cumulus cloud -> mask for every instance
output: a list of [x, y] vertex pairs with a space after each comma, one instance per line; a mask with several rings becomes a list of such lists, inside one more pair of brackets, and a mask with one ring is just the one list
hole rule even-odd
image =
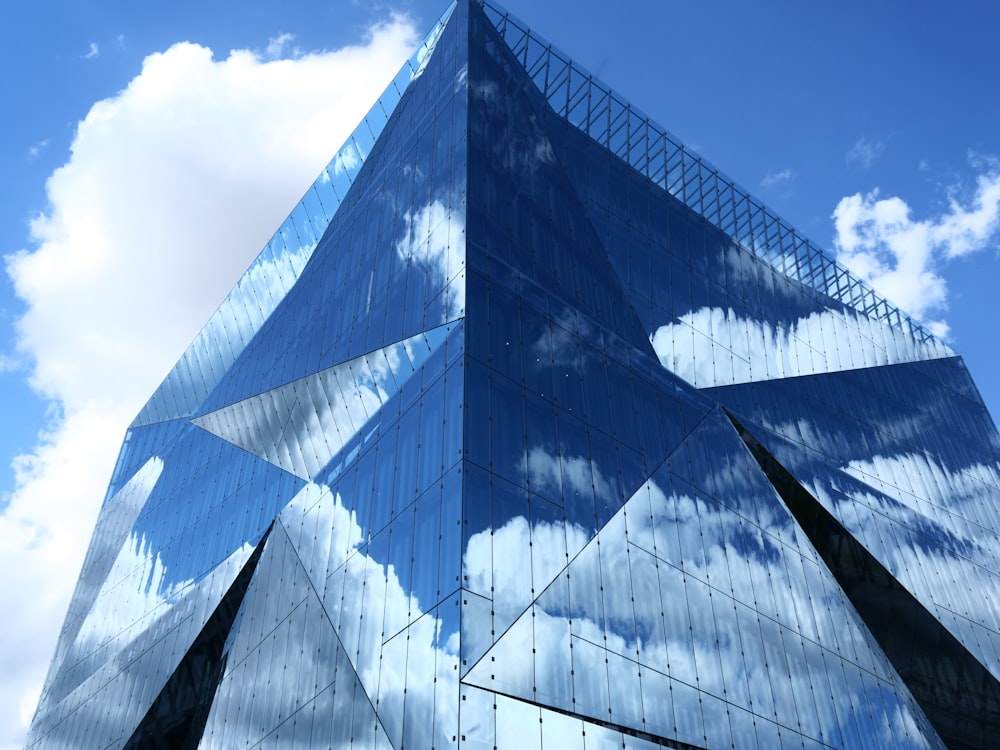
[[836, 230], [835, 247], [840, 261], [870, 283], [890, 300], [925, 324], [938, 336], [947, 336], [949, 326], [940, 315], [947, 309], [947, 285], [941, 269], [950, 260], [970, 254], [986, 247], [995, 236], [1000, 225], [1000, 170], [994, 165], [977, 177], [975, 191], [971, 198], [964, 201], [953, 194], [944, 211], [923, 219], [914, 218], [911, 207], [900, 197], [881, 197], [878, 190], [845, 197], [838, 203], [833, 215]]
[[17, 323], [17, 356], [30, 363], [30, 385], [52, 404], [55, 418], [35, 449], [15, 463], [15, 488], [6, 498], [0, 522], [0, 568], [19, 573], [0, 580], [0, 595], [8, 604], [1, 658], [7, 674], [0, 692], [0, 748], [21, 746], [72, 588], [124, 430], [184, 348], [412, 50], [418, 39], [409, 19], [398, 17], [372, 28], [363, 43], [335, 51], [267, 61], [247, 50], [235, 50], [222, 60], [197, 44], [181, 43], [146, 58], [141, 71], [116, 96], [96, 103], [78, 126], [69, 159], [47, 181], [48, 207], [31, 223], [31, 247], [6, 256], [6, 269], [27, 310]]

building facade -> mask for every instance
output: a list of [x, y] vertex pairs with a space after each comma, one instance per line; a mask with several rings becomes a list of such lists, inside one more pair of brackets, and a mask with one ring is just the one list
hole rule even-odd
[[129, 428], [28, 739], [31, 748], [719, 748], [987, 748], [1000, 733], [1000, 438], [960, 357], [645, 116], [488, 0], [459, 0], [447, 13], [269, 243]]

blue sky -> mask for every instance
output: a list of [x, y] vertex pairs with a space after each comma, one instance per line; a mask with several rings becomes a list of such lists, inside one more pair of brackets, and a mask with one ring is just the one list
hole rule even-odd
[[[163, 375], [445, 5], [421, 0], [367, 3], [178, 2], [165, 6], [120, 2], [43, 1], [4, 8], [8, 38], [0, 53], [7, 114], [0, 153], [0, 254], [7, 256], [0, 284], [0, 571], [0, 594], [13, 612], [0, 645], [5, 674], [0, 693], [0, 748], [20, 746], [124, 428]], [[1000, 323], [991, 308], [1000, 267], [997, 209], [1000, 202], [1000, 49], [993, 39], [1000, 24], [1000, 6], [986, 3], [906, 3], [840, 3], [632, 2], [508, 1], [506, 7], [823, 246], [871, 277], [886, 295], [938, 330], [963, 355], [993, 415], [1000, 414]]]

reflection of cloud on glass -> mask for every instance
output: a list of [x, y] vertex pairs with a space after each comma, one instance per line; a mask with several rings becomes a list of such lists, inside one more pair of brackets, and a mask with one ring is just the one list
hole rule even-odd
[[[996, 555], [997, 530], [980, 524], [977, 519], [988, 523], [988, 516], [979, 509], [995, 507], [1000, 475], [996, 466], [978, 464], [953, 472], [924, 454], [902, 454], [890, 457], [877, 455], [868, 460], [853, 460], [843, 467], [843, 472], [864, 484], [839, 481], [835, 474], [813, 483], [811, 490], [829, 503], [835, 514], [857, 538], [867, 540], [867, 546], [906, 588], [932, 611], [941, 606], [948, 614], [938, 615], [960, 641], [994, 672], [1000, 671], [1000, 659], [996, 651], [1000, 638], [995, 633], [997, 622], [994, 604], [1000, 597], [1000, 561]], [[965, 581], [967, 586], [955, 587], [954, 581]]]
[[[407, 584], [409, 576], [381, 554], [346, 498], [326, 485], [307, 483], [279, 516], [280, 529], [274, 531], [256, 577], [267, 582], [271, 566], [280, 566], [287, 590], [301, 591], [275, 612], [266, 590], [249, 591], [237, 630], [229, 637], [227, 670], [205, 732], [205, 747], [226, 747], [251, 745], [263, 738], [250, 710], [230, 714], [222, 705], [230, 691], [239, 692], [245, 662], [255, 666], [255, 658], [266, 658], [276, 639], [253, 624], [265, 611], [279, 619], [272, 626], [282, 646], [286, 668], [266, 682], [255, 680], [253, 701], [271, 711], [274, 706], [289, 706], [289, 712], [308, 711], [314, 726], [325, 726], [324, 742], [338, 748], [358, 747], [359, 736], [343, 730], [360, 711], [369, 712], [377, 700], [380, 721], [393, 747], [407, 746], [418, 747], [446, 746], [457, 732], [458, 636], [440, 610], [454, 603], [421, 602]], [[333, 627], [337, 641], [316, 649], [317, 626], [305, 627], [298, 620], [315, 605], [322, 606], [322, 627]], [[282, 747], [315, 747], [312, 737], [286, 737], [278, 732]], [[288, 543], [298, 561], [288, 564], [281, 548]], [[380, 734], [374, 723], [355, 720], [355, 726]], [[312, 585], [301, 586], [296, 571], [304, 571]], [[354, 673], [360, 681], [359, 690], [354, 689]], [[301, 675], [319, 675], [302, 681]]]
[[528, 452], [528, 471], [531, 482], [536, 491], [554, 499], [575, 497], [579, 496], [588, 497], [595, 493], [600, 498], [616, 497], [617, 493], [609, 480], [604, 477], [595, 462], [583, 456], [566, 456], [552, 454], [543, 447], [535, 446]]
[[[164, 468], [163, 460], [154, 456], [147, 461], [101, 509], [103, 536], [94, 536], [66, 622], [77, 624], [76, 633], [69, 624], [61, 637], [51, 669], [55, 670], [64, 659], [71, 661], [89, 656], [110, 638], [125, 630], [138, 617], [158, 607], [164, 572], [158, 556], [150, 565], [149, 552], [130, 529], [155, 488]], [[137, 570], [149, 572], [139, 576], [140, 582], [147, 579], [152, 593], [140, 591], [139, 601], [125, 597], [122, 603], [128, 614], [116, 603], [109, 613], [108, 591], [129, 574]], [[62, 680], [63, 687], [83, 678], [78, 674]], [[190, 581], [175, 583], [174, 588], [186, 586]]]
[[[506, 96], [492, 77], [485, 77], [477, 81], [473, 81], [469, 86], [470, 97], [478, 99], [485, 105], [486, 115], [489, 120], [492, 141], [489, 145], [498, 165], [510, 170], [516, 179], [533, 178], [541, 166], [554, 164], [556, 160], [554, 151], [534, 112], [526, 106], [525, 102]], [[519, 121], [516, 128], [505, 126], [511, 121]]]
[[593, 342], [595, 336], [601, 335], [593, 324], [575, 311], [563, 310], [554, 315], [553, 325], [548, 325], [540, 337], [531, 343], [529, 352], [532, 357], [528, 360], [543, 368], [553, 365], [572, 368], [583, 373], [587, 364], [596, 353], [590, 347], [582, 346], [580, 342]]
[[704, 307], [679, 317], [677, 322], [660, 327], [649, 337], [663, 367], [699, 387], [711, 387], [776, 378], [791, 377], [936, 358], [942, 356], [938, 346], [919, 342], [904, 332], [888, 324], [851, 311], [825, 310], [799, 318], [790, 324], [768, 322], [741, 317], [731, 308]]
[[492, 80], [487, 80], [478, 82], [471, 86], [470, 90], [473, 95], [483, 100], [488, 105], [493, 105], [499, 100], [499, 89], [497, 83]]
[[[323, 602], [334, 623], [339, 623], [339, 635], [369, 696], [385, 696], [388, 702], [399, 702], [396, 707], [381, 702], [380, 711], [399, 714], [405, 695], [406, 713], [435, 718], [409, 730], [416, 730], [418, 739], [409, 736], [406, 744], [421, 747], [444, 744], [445, 734], [449, 742], [457, 722], [457, 706], [454, 701], [435, 701], [435, 692], [456, 692], [458, 655], [452, 650], [458, 638], [433, 611], [434, 602], [420, 602], [401, 580], [400, 573], [390, 561], [378, 561], [370, 551], [362, 551], [360, 543], [366, 537], [356, 515], [345, 508], [342, 498], [323, 487], [315, 510], [329, 519], [338, 540], [329, 549], [330, 559], [328, 569], [334, 571], [327, 580]], [[342, 618], [340, 608], [351, 602], [360, 602], [366, 619], [362, 622], [357, 611], [345, 608]], [[394, 735], [391, 722], [386, 722], [386, 729], [395, 747], [401, 746], [400, 737]], [[404, 659], [385, 658], [401, 645]], [[341, 566], [336, 555], [346, 556]], [[322, 560], [325, 549], [318, 548]], [[319, 524], [325, 527], [325, 517]], [[451, 715], [441, 715], [446, 709]]]
[[[531, 523], [523, 516], [515, 516], [498, 528], [481, 531], [470, 537], [462, 558], [463, 580], [471, 591], [492, 592], [494, 613], [498, 623], [507, 624], [523, 613], [535, 598], [565, 567], [569, 559], [576, 555], [587, 543], [589, 536], [579, 525], [538, 521]], [[481, 653], [492, 641], [487, 628], [466, 630], [465, 636], [483, 640], [479, 643], [462, 644], [466, 651]], [[530, 562], [530, 576], [523, 566], [510, 564], [511, 560], [526, 559]]]
[[284, 297], [298, 278], [315, 248], [315, 243], [290, 248], [276, 239], [258, 257], [238, 282], [145, 406], [135, 421], [136, 425], [188, 415], [216, 384], [217, 378], [229, 368]]
[[427, 35], [422, 43], [418, 48], [412, 59], [416, 64], [415, 70], [411, 61], [411, 80], [420, 77], [423, 73], [432, 56], [445, 25], [447, 13]]
[[[96, 746], [109, 747], [121, 742], [122, 728], [136, 726], [155, 695], [149, 688], [165, 683], [184, 655], [186, 647], [205, 625], [222, 596], [252, 553], [251, 545], [245, 543], [196, 585], [192, 581], [170, 584], [166, 593], [148, 589], [138, 588], [139, 596], [130, 597], [131, 603], [139, 602], [143, 593], [149, 611], [70, 664], [65, 664], [59, 681], [52, 684], [38, 713], [32, 736], [44, 747], [76, 747], [81, 736], [92, 738]], [[148, 556], [140, 564], [140, 575], [150, 569]], [[127, 615], [113, 614], [114, 621], [124, 625]], [[121, 695], [143, 696], [137, 700], [121, 701]], [[117, 588], [135, 584], [134, 575]], [[127, 612], [134, 615], [139, 610], [130, 604]]]
[[[159, 554], [153, 553], [146, 539], [132, 533], [109, 574], [100, 601], [105, 603], [105, 607], [95, 607], [81, 629], [80, 639], [97, 643], [120, 636], [124, 632], [140, 632], [148, 627], [149, 621], [161, 615], [178, 600], [195, 581], [194, 579], [173, 580]], [[246, 542], [229, 557], [229, 562], [236, 560], [240, 566], [250, 555], [253, 547]], [[209, 576], [224, 570], [225, 566], [218, 566]], [[113, 607], [107, 603], [113, 600]]]
[[353, 173], [364, 159], [353, 142], [349, 142], [337, 153], [331, 162], [332, 169], [337, 176], [346, 173], [354, 174]]
[[912, 713], [905, 710], [901, 704], [896, 703], [890, 710], [884, 720], [882, 731], [882, 741], [885, 748], [895, 744], [899, 747], [900, 739], [904, 737], [911, 741], [910, 747], [917, 749], [930, 748], [931, 744], [925, 737]]
[[[122, 735], [123, 729], [136, 727], [155, 696], [155, 687], [164, 685], [183, 657], [188, 646], [208, 621], [222, 594], [235, 578], [249, 557], [249, 545], [245, 545], [215, 568], [198, 586], [190, 587], [173, 601], [170, 608], [143, 630], [130, 629], [114, 640], [103, 651], [95, 653], [104, 661], [82, 661], [81, 665], [87, 668], [96, 667], [91, 675], [63, 672], [59, 681], [49, 685], [48, 700], [55, 700], [52, 688], [63, 690], [76, 688], [57, 704], [40, 705], [29, 741], [29, 746], [59, 748], [80, 747], [80, 737], [87, 737], [94, 747], [119, 747], [125, 739]], [[87, 678], [77, 687], [75, 680], [79, 675]], [[122, 696], [133, 696], [134, 700], [122, 700]]]
[[[560, 572], [537, 597], [536, 603], [507, 628], [497, 627], [497, 643], [467, 674], [470, 683], [602, 719], [611, 711], [620, 722], [656, 726], [650, 699], [666, 714], [665, 735], [695, 742], [716, 708], [725, 723], [730, 702], [754, 711], [758, 727], [779, 717], [785, 733], [789, 726], [810, 737], [838, 737], [846, 716], [863, 715], [859, 729], [873, 737], [887, 728], [909, 731], [910, 747], [927, 747], [922, 724], [900, 698], [898, 680], [866, 635], [829, 573], [814, 559], [803, 559], [772, 530], [753, 526], [750, 520], [712, 501], [668, 487], [651, 478], [609, 523], [569, 561], [565, 576]], [[516, 517], [491, 533], [487, 530], [470, 538], [463, 569], [475, 590], [493, 591], [496, 611], [511, 609], [510, 591], [527, 598], [519, 583], [493, 571], [493, 560], [510, 561], [534, 554], [542, 539], [524, 517]], [[832, 680], [822, 699], [805, 706], [797, 697], [813, 694], [818, 674]], [[737, 539], [740, 533], [768, 546], [765, 554], [755, 554]], [[849, 653], [843, 669], [830, 669]], [[462, 632], [475, 637], [490, 638], [478, 631]]]
[[456, 75], [453, 84], [453, 91], [456, 93], [468, 87], [468, 64], [466, 63], [461, 68]]
[[439, 200], [434, 201], [412, 213], [408, 211], [403, 217], [406, 225], [405, 233], [396, 245], [397, 253], [402, 260], [411, 260], [433, 271], [446, 296], [446, 314], [452, 319], [463, 314], [465, 306], [465, 286], [456, 277], [464, 267], [465, 259], [464, 217], [460, 212], [451, 210]]
[[[998, 532], [990, 518], [1000, 492], [1000, 473], [995, 463], [985, 462], [950, 468], [951, 451], [923, 450], [904, 437], [885, 454], [871, 450], [877, 436], [831, 427], [822, 431], [805, 420], [768, 427], [783, 435], [788, 443], [774, 443], [776, 458], [788, 467], [809, 494], [818, 500], [958, 641], [994, 674], [1000, 674], [1000, 641], [994, 604], [1000, 597], [1000, 560], [996, 554]], [[895, 436], [906, 431], [892, 424], [886, 431]], [[798, 442], [812, 447], [808, 452], [795, 447]], [[867, 458], [855, 458], [860, 448]], [[927, 429], [913, 433], [926, 435]]]
[[402, 386], [445, 339], [446, 332], [436, 329], [410, 338], [192, 419], [194, 424], [305, 480], [314, 479], [333, 457], [355, 438], [374, 415]]
[[[937, 521], [951, 525], [954, 532], [962, 535], [984, 529], [978, 523], [990, 523], [992, 518], [974, 514], [975, 522], [970, 522], [963, 513], [956, 511], [961, 505], [991, 503], [1000, 484], [1000, 471], [996, 465], [976, 464], [955, 472], [950, 471], [933, 457], [918, 453], [903, 453], [892, 456], [877, 454], [867, 459], [853, 459], [844, 467], [846, 472], [870, 484], [874, 483], [880, 491], [917, 512], [934, 516]], [[991, 536], [1000, 530], [990, 526]]]
[[145, 537], [132, 533], [127, 540], [107, 577], [107, 581], [98, 598], [98, 603], [84, 622], [79, 635], [79, 642], [101, 643], [131, 628], [143, 629], [148, 620], [160, 614], [160, 609], [167, 606], [178, 597], [179, 593], [193, 583], [192, 579], [173, 581], [168, 575], [158, 552], [154, 552]]
[[547, 138], [537, 140], [533, 155], [534, 158], [532, 163], [539, 164], [539, 163], [550, 164], [555, 162], [555, 155], [550, 143]]

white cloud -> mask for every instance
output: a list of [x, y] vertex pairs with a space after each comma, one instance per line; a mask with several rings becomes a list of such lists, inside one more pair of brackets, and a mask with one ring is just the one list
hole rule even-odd
[[15, 484], [0, 520], [0, 569], [18, 572], [0, 579], [0, 596], [7, 604], [0, 658], [6, 669], [0, 693], [0, 747], [20, 748], [124, 430], [172, 364], [418, 42], [414, 27], [405, 17], [372, 28], [362, 45], [270, 63], [242, 49], [219, 61], [204, 47], [183, 42], [146, 58], [142, 70], [117, 96], [96, 103], [78, 127], [69, 160], [47, 180], [48, 208], [32, 222], [33, 248], [6, 257], [7, 271], [27, 309], [17, 326], [19, 356], [32, 363], [30, 382], [37, 392], [54, 402], [58, 416], [32, 453], [17, 460]]
[[99, 56], [100, 52], [99, 45], [95, 42], [90, 42], [88, 52], [84, 55], [84, 59], [93, 59]]
[[899, 197], [881, 198], [877, 189], [865, 195], [859, 193], [845, 197], [838, 203], [833, 215], [837, 234], [834, 243], [840, 261], [869, 282], [882, 294], [911, 315], [925, 323], [938, 336], [947, 336], [949, 326], [940, 316], [947, 308], [947, 284], [940, 271], [947, 261], [985, 248], [1000, 228], [1000, 170], [993, 168], [977, 176], [975, 194], [965, 202], [953, 196], [944, 212], [921, 220], [914, 219], [909, 205]]
[[[287, 56], [296, 57], [300, 56], [301, 50], [297, 47], [289, 47], [290, 43], [294, 41], [296, 35], [289, 33], [281, 33], [276, 36], [269, 39], [265, 52], [266, 57], [272, 60]], [[286, 49], [288, 53], [286, 56]]]
[[29, 158], [33, 159], [39, 156], [49, 145], [49, 139], [44, 139], [28, 148], [28, 154]]
[[780, 171], [767, 174], [761, 181], [761, 187], [770, 187], [775, 185], [791, 183], [797, 176], [795, 172], [789, 168]]
[[3, 354], [0, 354], [0, 373], [11, 372], [17, 371], [23, 369], [23, 363], [18, 358]]

